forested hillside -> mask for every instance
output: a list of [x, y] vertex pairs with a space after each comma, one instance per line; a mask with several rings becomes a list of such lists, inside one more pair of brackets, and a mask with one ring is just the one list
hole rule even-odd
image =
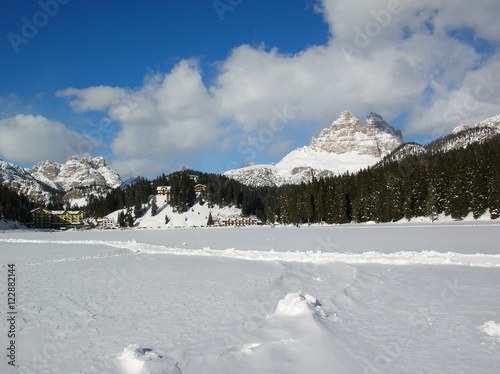
[[496, 136], [480, 144], [476, 143], [465, 148], [446, 152], [438, 152], [410, 155], [399, 161], [387, 162], [362, 171], [354, 175], [346, 175], [325, 179], [315, 180], [280, 193], [279, 200], [274, 209], [270, 210], [280, 222], [291, 223], [320, 222], [335, 223], [376, 221], [381, 223], [424, 216], [434, 217], [440, 212], [458, 219], [462, 218], [473, 212], [475, 219], [488, 211], [493, 219], [500, 217], [500, 136]]
[[22, 222], [28, 222], [30, 217], [29, 216], [29, 211], [35, 206], [29, 200], [27, 196], [21, 194], [15, 189], [5, 184], [0, 184], [0, 219], [11, 220]]
[[[314, 178], [308, 183], [275, 187], [250, 187], [222, 175], [201, 173], [188, 169], [160, 176], [153, 180], [141, 179], [123, 189], [117, 188], [103, 197], [91, 197], [85, 210], [88, 217], [102, 217], [114, 211], [125, 210], [120, 218], [121, 225], [132, 225], [135, 219], [141, 217], [147, 204], [151, 204], [150, 196], [154, 195], [158, 186], [171, 186], [170, 204], [179, 212], [185, 212], [195, 203], [241, 208], [243, 215], [255, 215], [264, 222], [271, 223], [299, 224], [312, 223], [387, 222], [426, 216], [433, 218], [442, 213], [459, 220], [472, 212], [475, 219], [487, 212], [493, 220], [500, 216], [500, 134], [480, 143], [474, 143], [464, 148], [441, 152], [409, 153], [401, 158], [389, 158], [375, 166], [356, 173], [326, 178]], [[33, 207], [24, 196], [4, 185], [0, 185], [0, 217], [25, 222], [29, 221], [28, 211]], [[197, 195], [193, 192], [195, 184], [203, 184], [207, 189]]]

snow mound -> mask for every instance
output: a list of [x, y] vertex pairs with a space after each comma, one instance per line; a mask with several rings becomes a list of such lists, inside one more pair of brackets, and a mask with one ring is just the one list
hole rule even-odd
[[301, 291], [287, 294], [284, 298], [280, 300], [275, 311], [274, 315], [288, 316], [292, 316], [310, 313], [310, 312], [316, 310], [320, 310], [320, 304], [318, 300], [312, 296], [308, 294], [303, 295]]
[[120, 356], [115, 358], [121, 374], [181, 374], [176, 362], [156, 353], [151, 348], [143, 348], [141, 345], [133, 344], [125, 348]]
[[500, 338], [500, 323], [496, 323], [493, 321], [489, 321], [485, 323], [480, 327], [480, 331], [485, 333], [491, 337], [495, 337]]
[[255, 324], [255, 329], [236, 344], [216, 348], [211, 352], [205, 355], [197, 357], [192, 357], [188, 363], [193, 373], [268, 373], [329, 373], [346, 374], [361, 373], [362, 369], [352, 355], [345, 349], [342, 340], [335, 335], [336, 323], [333, 319], [327, 318], [326, 314], [321, 309], [321, 303], [314, 297], [299, 291], [286, 294], [278, 303], [274, 312]]

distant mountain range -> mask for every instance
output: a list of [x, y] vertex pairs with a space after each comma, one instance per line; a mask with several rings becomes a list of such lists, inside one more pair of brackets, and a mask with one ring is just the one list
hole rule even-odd
[[322, 130], [317, 138], [312, 138], [309, 146], [298, 148], [289, 153], [278, 164], [266, 165], [249, 165], [238, 169], [227, 171], [225, 175], [247, 185], [258, 186], [279, 186], [287, 184], [295, 184], [310, 181], [314, 175], [315, 178], [337, 175], [347, 172], [353, 173], [381, 162], [398, 160], [408, 155], [426, 152], [444, 152], [466, 146], [475, 142], [480, 142], [500, 132], [500, 116], [492, 117], [473, 126], [463, 125], [457, 127], [452, 133], [425, 146], [414, 143], [404, 143], [401, 131], [394, 129], [379, 115], [371, 112], [364, 124], [349, 111], [343, 111], [330, 127]]
[[[416, 143], [404, 143], [401, 131], [394, 129], [378, 114], [370, 112], [364, 124], [349, 111], [343, 111], [330, 127], [322, 130], [317, 138], [313, 137], [309, 145], [293, 150], [275, 165], [250, 165], [226, 172], [226, 176], [251, 186], [280, 186], [286, 184], [297, 184], [309, 181], [314, 177], [332, 176], [348, 172], [353, 173], [381, 162], [397, 161], [407, 156], [422, 153], [446, 152], [454, 149], [463, 148], [470, 144], [483, 141], [500, 132], [500, 115], [488, 119], [472, 126], [464, 125], [458, 126], [448, 135], [423, 146]], [[47, 161], [40, 162], [30, 169], [0, 160], [0, 183], [5, 183], [25, 194], [34, 202], [47, 202], [57, 195], [72, 204], [86, 205], [89, 195], [102, 196], [112, 189], [119, 187], [124, 188], [142, 178], [136, 176], [122, 183], [120, 175], [107, 166], [104, 157], [86, 157], [79, 160], [75, 157], [70, 157], [64, 164]]]
[[86, 158], [78, 159], [72, 156], [63, 164], [46, 161], [40, 162], [30, 169], [26, 169], [14, 164], [0, 160], [0, 182], [6, 183], [27, 195], [34, 201], [45, 202], [55, 195], [62, 196], [66, 201], [73, 202], [79, 199], [80, 205], [85, 205], [86, 198], [91, 195], [103, 195], [112, 189], [121, 185], [122, 181], [120, 175], [107, 166], [104, 157]]

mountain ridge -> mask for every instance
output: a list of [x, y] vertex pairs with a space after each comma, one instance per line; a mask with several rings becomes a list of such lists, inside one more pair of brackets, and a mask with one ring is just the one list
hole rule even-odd
[[75, 156], [71, 156], [64, 164], [56, 163], [49, 160], [39, 162], [30, 169], [26, 169], [12, 163], [0, 161], [0, 182], [6, 183], [29, 196], [31, 200], [39, 202], [49, 202], [53, 194], [59, 194], [64, 196], [64, 200], [70, 201], [74, 199], [84, 199], [91, 195], [101, 195], [118, 186], [122, 183], [120, 175], [107, 166], [104, 157], [84, 157], [79, 161]]

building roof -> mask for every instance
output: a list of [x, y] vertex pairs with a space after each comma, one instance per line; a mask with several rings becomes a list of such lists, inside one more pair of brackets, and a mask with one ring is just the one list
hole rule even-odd
[[32, 213], [36, 211], [41, 210], [48, 212], [51, 214], [56, 215], [61, 215], [67, 212], [68, 214], [72, 215], [76, 215], [81, 213], [81, 211], [76, 211], [58, 210], [51, 210], [44, 208], [36, 208], [29, 211]]
[[50, 210], [43, 208], [39, 208], [41, 207], [30, 210], [30, 213], [32, 213], [36, 211], [41, 210], [45, 211], [50, 212]]

